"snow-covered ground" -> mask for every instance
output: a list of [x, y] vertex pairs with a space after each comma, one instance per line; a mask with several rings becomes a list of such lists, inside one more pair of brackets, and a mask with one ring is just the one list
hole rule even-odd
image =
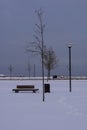
[[[69, 91], [69, 87], [68, 80], [53, 80], [47, 82], [51, 84], [50, 85], [51, 93], [45, 93], [45, 102], [42, 101], [42, 84], [41, 80], [24, 80], [26, 81], [18, 80], [0, 80], [0, 130], [87, 130], [87, 80], [73, 80], [72, 83], [72, 90], [71, 94]], [[35, 85], [36, 88], [39, 88], [39, 92], [35, 93], [29, 92], [24, 92], [16, 93], [12, 92], [13, 87], [15, 89], [17, 84], [31, 84]]]

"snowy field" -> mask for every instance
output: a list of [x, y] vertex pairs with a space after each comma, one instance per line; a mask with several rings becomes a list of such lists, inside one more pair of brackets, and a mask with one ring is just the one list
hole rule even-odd
[[[47, 82], [51, 84], [50, 85], [51, 93], [46, 93], [45, 96], [45, 102], [42, 101], [42, 82], [39, 80], [24, 80], [26, 81], [18, 80], [0, 80], [0, 130], [87, 130], [87, 80], [73, 80], [72, 83], [72, 91], [73, 92], [69, 93], [69, 87], [68, 80], [53, 80]], [[12, 92], [12, 89], [17, 87], [15, 86], [20, 84], [30, 84], [35, 85], [35, 88], [39, 88], [39, 92], [35, 93], [29, 92], [24, 92], [16, 93]]]

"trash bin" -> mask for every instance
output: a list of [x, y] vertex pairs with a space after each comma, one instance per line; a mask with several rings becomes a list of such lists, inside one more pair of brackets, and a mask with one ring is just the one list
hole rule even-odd
[[46, 94], [47, 92], [50, 93], [50, 84], [44, 84], [44, 90]]

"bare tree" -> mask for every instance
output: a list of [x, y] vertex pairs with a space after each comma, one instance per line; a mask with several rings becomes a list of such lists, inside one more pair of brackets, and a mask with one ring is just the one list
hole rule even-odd
[[40, 9], [34, 12], [36, 13], [38, 20], [38, 24], [35, 24], [36, 28], [36, 29], [33, 36], [34, 36], [34, 41], [29, 43], [27, 49], [28, 52], [31, 52], [35, 54], [39, 54], [41, 56], [42, 70], [42, 77], [43, 91], [43, 102], [45, 97], [44, 96], [44, 62], [43, 64], [44, 60], [43, 62], [44, 55], [45, 49], [46, 51], [46, 46], [44, 44], [44, 34], [45, 24], [43, 24], [43, 13], [42, 9]]
[[29, 63], [28, 62], [27, 69], [29, 78], [30, 77], [31, 67]]
[[39, 55], [41, 56], [41, 60], [42, 58], [43, 52], [45, 51], [46, 47], [44, 44], [44, 34], [45, 24], [43, 24], [43, 13], [42, 9], [40, 9], [36, 11], [35, 12], [38, 18], [39, 23], [37, 24], [35, 24], [36, 30], [34, 32], [34, 36], [33, 34], [34, 40], [33, 42], [29, 42], [26, 50], [28, 52], [30, 52], [36, 55], [40, 54]]
[[34, 63], [34, 75], [33, 75], [35, 78], [36, 74], [36, 67]]
[[12, 77], [13, 67], [10, 63], [10, 66], [8, 68], [10, 73], [10, 77]]
[[48, 72], [48, 79], [50, 76], [51, 70], [55, 69], [57, 66], [58, 61], [56, 56], [55, 52], [51, 46], [50, 48], [45, 51], [44, 56], [44, 65]]

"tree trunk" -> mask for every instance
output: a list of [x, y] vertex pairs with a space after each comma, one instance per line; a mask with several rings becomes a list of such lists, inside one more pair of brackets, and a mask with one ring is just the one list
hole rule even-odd
[[52, 70], [48, 69], [48, 77], [47, 75], [48, 79], [50, 79], [50, 71]]

